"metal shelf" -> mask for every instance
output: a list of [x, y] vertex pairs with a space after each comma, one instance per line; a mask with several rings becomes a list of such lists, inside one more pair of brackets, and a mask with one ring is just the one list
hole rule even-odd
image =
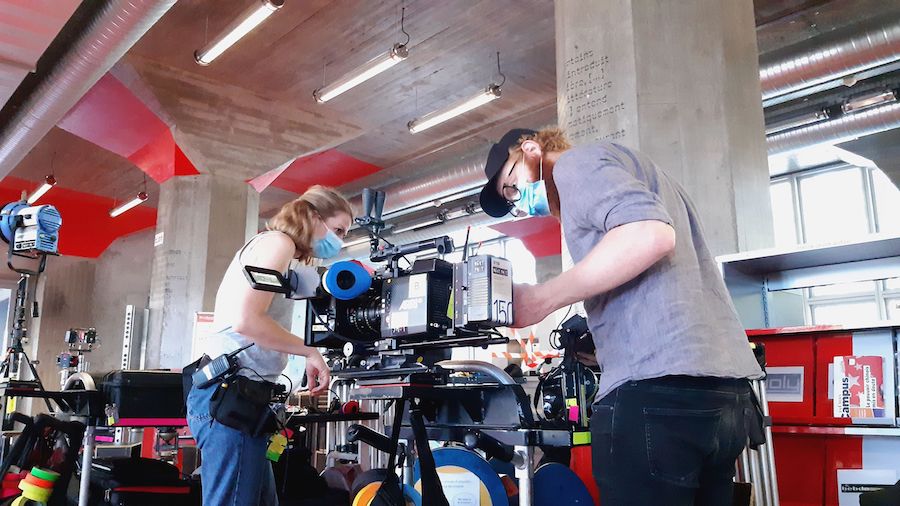
[[774, 425], [772, 428], [773, 433], [788, 434], [815, 435], [847, 435], [870, 436], [885, 436], [896, 437], [900, 436], [900, 427], [871, 427], [849, 426], [844, 427], [826, 426], [796, 426]]

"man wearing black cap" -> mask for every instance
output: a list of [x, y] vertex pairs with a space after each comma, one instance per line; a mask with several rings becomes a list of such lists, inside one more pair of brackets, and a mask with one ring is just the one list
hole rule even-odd
[[697, 213], [683, 189], [644, 155], [612, 142], [600, 142], [572, 148], [560, 130], [511, 130], [490, 150], [485, 169], [488, 180], [480, 195], [481, 208], [491, 216], [555, 216], [561, 223], [575, 266], [541, 285], [517, 285], [514, 290], [514, 315], [517, 328], [535, 324], [559, 308], [584, 300], [602, 374], [591, 420], [594, 471], [604, 506], [633, 505], [731, 505], [734, 462], [746, 444], [751, 426], [758, 424], [747, 379], [762, 376], [702, 232]]

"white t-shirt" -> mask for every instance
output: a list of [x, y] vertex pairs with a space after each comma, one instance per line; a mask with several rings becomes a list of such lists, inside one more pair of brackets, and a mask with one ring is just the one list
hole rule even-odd
[[[259, 245], [259, 238], [267, 234], [281, 234], [282, 232], [269, 231], [258, 234], [249, 240], [242, 249], [237, 252], [228, 267], [216, 295], [214, 333], [204, 340], [200, 351], [212, 358], [231, 352], [255, 341], [252, 338], [233, 331], [234, 316], [238, 314], [240, 301], [232, 295], [248, 284], [243, 268], [248, 258], [252, 258], [252, 250]], [[258, 381], [257, 373], [265, 380], [275, 382], [284, 370], [288, 362], [288, 354], [266, 348], [257, 344], [237, 355], [240, 366], [245, 369], [238, 373]], [[276, 294], [266, 312], [282, 325], [289, 321], [293, 302]], [[290, 265], [285, 265], [281, 270], [285, 272]]]

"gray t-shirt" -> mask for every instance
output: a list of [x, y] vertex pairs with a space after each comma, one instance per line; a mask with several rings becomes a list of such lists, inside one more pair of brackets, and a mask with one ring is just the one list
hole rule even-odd
[[644, 155], [613, 143], [601, 142], [569, 149], [557, 160], [553, 175], [561, 203], [561, 219], [568, 248], [575, 262], [581, 261], [614, 227], [638, 221], [657, 220], [670, 224], [676, 231], [676, 244], [674, 252], [631, 281], [609, 292], [586, 300], [585, 307], [602, 371], [598, 400], [624, 382], [673, 375], [705, 376], [728, 378], [756, 378], [762, 375], [715, 262], [706, 244], [696, 210], [683, 189]]

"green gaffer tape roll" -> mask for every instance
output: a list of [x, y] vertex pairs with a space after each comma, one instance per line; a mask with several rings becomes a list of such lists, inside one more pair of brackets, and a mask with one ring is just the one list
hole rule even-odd
[[37, 477], [42, 479], [55, 482], [59, 478], [60, 474], [50, 470], [45, 470], [37, 467], [33, 467], [30, 473]]

